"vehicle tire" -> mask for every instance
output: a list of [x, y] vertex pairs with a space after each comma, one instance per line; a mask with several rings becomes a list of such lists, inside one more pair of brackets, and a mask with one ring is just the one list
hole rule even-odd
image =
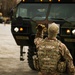
[[34, 67], [33, 60], [33, 56], [35, 51], [34, 48], [29, 48], [28, 51], [28, 57], [27, 55], [28, 59], [28, 62], [29, 66], [32, 70], [36, 70]]

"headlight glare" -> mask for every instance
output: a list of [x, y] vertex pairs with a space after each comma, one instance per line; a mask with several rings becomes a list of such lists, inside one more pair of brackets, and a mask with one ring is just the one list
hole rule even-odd
[[20, 31], [23, 31], [23, 28], [21, 26]]
[[17, 28], [16, 26], [14, 29], [15, 32], [18, 32], [19, 30], [18, 26]]
[[75, 28], [73, 31], [72, 29], [72, 34], [75, 35]]
[[68, 29], [66, 31], [68, 35], [71, 31], [69, 30], [71, 29]]

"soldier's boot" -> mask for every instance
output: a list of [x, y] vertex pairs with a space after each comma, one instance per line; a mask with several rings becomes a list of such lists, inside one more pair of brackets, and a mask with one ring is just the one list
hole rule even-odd
[[49, 74], [45, 73], [39, 72], [38, 75], [47, 75]]
[[46, 75], [41, 72], [39, 72], [38, 75]]
[[42, 75], [41, 71], [40, 73], [39, 71], [38, 75]]

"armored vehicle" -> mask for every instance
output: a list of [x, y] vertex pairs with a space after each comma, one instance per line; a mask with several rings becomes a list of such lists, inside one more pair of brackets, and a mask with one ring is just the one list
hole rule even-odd
[[[74, 4], [70, 3], [55, 3], [51, 2], [51, 0], [48, 1], [50, 2], [46, 2], [42, 0], [38, 0], [40, 1], [36, 0], [35, 2], [25, 2], [28, 0], [24, 1], [26, 0], [23, 0], [19, 3], [18, 3], [16, 7], [11, 10], [11, 31], [14, 38], [18, 46], [19, 44], [20, 48], [20, 60], [24, 60], [23, 56], [25, 52], [23, 52], [23, 48], [24, 46], [28, 46], [29, 47], [28, 52], [28, 63], [31, 69], [35, 70], [35, 68], [33, 62], [33, 56], [36, 55], [37, 55], [37, 51], [36, 47], [34, 43], [34, 40], [36, 32], [36, 26], [39, 24], [44, 24], [48, 29], [48, 25], [50, 25], [50, 23], [54, 22], [58, 24], [60, 29], [59, 32], [58, 37], [56, 37], [62, 41], [62, 42], [66, 44], [66, 45], [70, 51], [73, 57], [74, 65], [75, 63], [75, 9], [74, 11], [75, 7], [75, 4], [73, 3]], [[47, 32], [45, 35], [46, 38], [47, 34]]]

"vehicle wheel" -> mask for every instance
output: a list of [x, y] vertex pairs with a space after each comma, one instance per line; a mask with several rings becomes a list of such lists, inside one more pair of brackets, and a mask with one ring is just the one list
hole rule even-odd
[[34, 68], [33, 59], [34, 58], [32, 58], [34, 54], [34, 50], [35, 52], [34, 48], [29, 48], [28, 51], [28, 57], [27, 55], [28, 59], [28, 61], [29, 67], [33, 70], [37, 70]]

